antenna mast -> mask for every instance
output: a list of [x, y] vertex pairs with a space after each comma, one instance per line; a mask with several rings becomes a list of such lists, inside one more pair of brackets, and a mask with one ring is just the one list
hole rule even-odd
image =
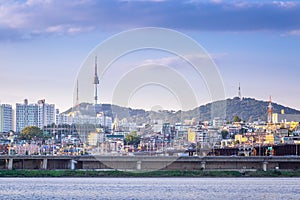
[[78, 80], [77, 78], [76, 92], [76, 104], [78, 107], [79, 103], [79, 85]]
[[273, 112], [272, 99], [270, 95], [269, 99], [269, 103], [267, 109], [268, 107], [268, 119], [267, 119], [269, 124], [273, 123], [272, 122], [272, 114]]
[[97, 105], [98, 95], [98, 91], [97, 91], [99, 83], [99, 79], [97, 73], [97, 55], [95, 58], [95, 71], [93, 85], [94, 83], [94, 100], [95, 106]]
[[238, 96], [240, 100], [242, 100], [241, 89], [240, 84], [239, 82], [238, 92]]

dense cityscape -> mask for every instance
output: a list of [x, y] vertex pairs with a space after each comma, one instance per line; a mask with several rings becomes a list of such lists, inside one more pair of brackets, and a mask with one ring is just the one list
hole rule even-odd
[[300, 93], [298, 85], [300, 70], [300, 0], [191, 0], [183, 1], [161, 0], [72, 0], [0, 0], [0, 199], [64, 199], [68, 200], [97, 199], [164, 199], [174, 200], [207, 199], [217, 200], [230, 199], [298, 199], [300, 183]]
[[[239, 156], [298, 155], [297, 145], [300, 141], [299, 132], [300, 115], [294, 114], [285, 114], [283, 109], [280, 113], [273, 113], [271, 97], [266, 111], [267, 119], [253, 122], [245, 122], [236, 115], [231, 121], [218, 118], [208, 121], [198, 121], [194, 118], [172, 124], [159, 119], [152, 119], [148, 123], [140, 124], [132, 122], [125, 118], [119, 119], [117, 113], [113, 116], [106, 116], [101, 110], [101, 104], [88, 104], [96, 112], [95, 116], [79, 114], [78, 106], [68, 113], [60, 113], [54, 104], [48, 104], [44, 99], [30, 104], [26, 98], [23, 103], [17, 103], [14, 112], [12, 105], [4, 104], [0, 105], [1, 154], [16, 155], [81, 155], [85, 154], [98, 155], [133, 155], [158, 156], [163, 155], [182, 156], [195, 155], [202, 156], [211, 155], [215, 156], [222, 155], [230, 156], [234, 155]], [[236, 97], [242, 101], [243, 97]]]

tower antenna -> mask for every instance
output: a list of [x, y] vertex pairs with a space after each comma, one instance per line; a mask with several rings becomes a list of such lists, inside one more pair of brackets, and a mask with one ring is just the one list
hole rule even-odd
[[241, 89], [240, 84], [239, 82], [238, 92], [238, 96], [240, 99], [241, 100], [242, 100]]
[[78, 107], [79, 103], [79, 83], [77, 78], [76, 92], [76, 104]]
[[267, 119], [269, 124], [273, 123], [272, 122], [272, 114], [273, 112], [272, 99], [270, 95], [269, 99], [269, 103], [267, 109], [268, 107], [268, 119]]
[[98, 95], [98, 91], [97, 91], [99, 83], [99, 79], [97, 73], [97, 56], [95, 56], [95, 71], [93, 85], [94, 83], [94, 100], [95, 106], [97, 105]]

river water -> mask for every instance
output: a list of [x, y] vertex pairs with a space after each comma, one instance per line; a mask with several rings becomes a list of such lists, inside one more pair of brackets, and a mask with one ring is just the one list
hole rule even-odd
[[169, 199], [175, 200], [194, 199], [248, 199], [300, 199], [300, 178], [0, 178], [0, 199], [70, 199], [74, 200], [95, 199]]

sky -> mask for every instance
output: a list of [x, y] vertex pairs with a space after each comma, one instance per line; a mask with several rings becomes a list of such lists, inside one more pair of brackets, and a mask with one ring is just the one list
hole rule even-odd
[[[268, 101], [270, 94], [274, 102], [300, 110], [300, 90], [298, 86], [300, 71], [300, 1], [279, 1], [207, 0], [199, 1], [195, 0], [183, 1], [145, 0], [103, 0], [99, 1], [85, 0], [0, 0], [0, 102], [14, 105], [21, 102], [26, 98], [33, 103], [45, 98], [47, 103], [53, 103], [62, 111], [71, 107], [74, 103], [76, 83], [82, 72], [83, 67], [88, 64], [92, 76], [94, 65], [90, 58], [100, 44], [117, 34], [134, 29], [148, 27], [154, 27], [170, 29], [186, 35], [203, 47], [215, 64], [223, 83], [225, 98], [232, 98], [237, 96], [239, 82], [241, 86], [242, 96]], [[155, 83], [147, 84], [140, 83], [139, 87], [128, 89], [130, 94], [125, 100], [127, 106], [136, 108], [155, 109], [190, 109], [194, 104], [186, 107], [178, 99], [179, 94], [176, 90], [184, 91], [189, 85], [198, 105], [209, 103], [212, 99], [211, 95], [204, 77], [196, 76], [188, 62], [170, 52], [166, 52], [155, 49], [143, 49], [138, 51], [130, 52], [114, 61], [105, 75], [100, 77], [99, 96], [99, 103], [115, 103], [113, 96], [116, 88], [121, 88], [123, 81], [129, 78], [134, 81], [137, 76], [141, 76], [145, 79], [166, 73], [164, 76], [168, 83], [160, 84]], [[79, 94], [86, 96], [93, 102], [93, 93], [85, 95], [85, 91], [93, 91], [93, 77], [86, 77], [85, 83], [79, 82]], [[107, 56], [105, 52], [99, 56], [98, 65], [101, 69], [101, 61]], [[179, 81], [176, 85], [168, 86], [177, 75]], [[179, 89], [185, 84], [185, 88]]]

